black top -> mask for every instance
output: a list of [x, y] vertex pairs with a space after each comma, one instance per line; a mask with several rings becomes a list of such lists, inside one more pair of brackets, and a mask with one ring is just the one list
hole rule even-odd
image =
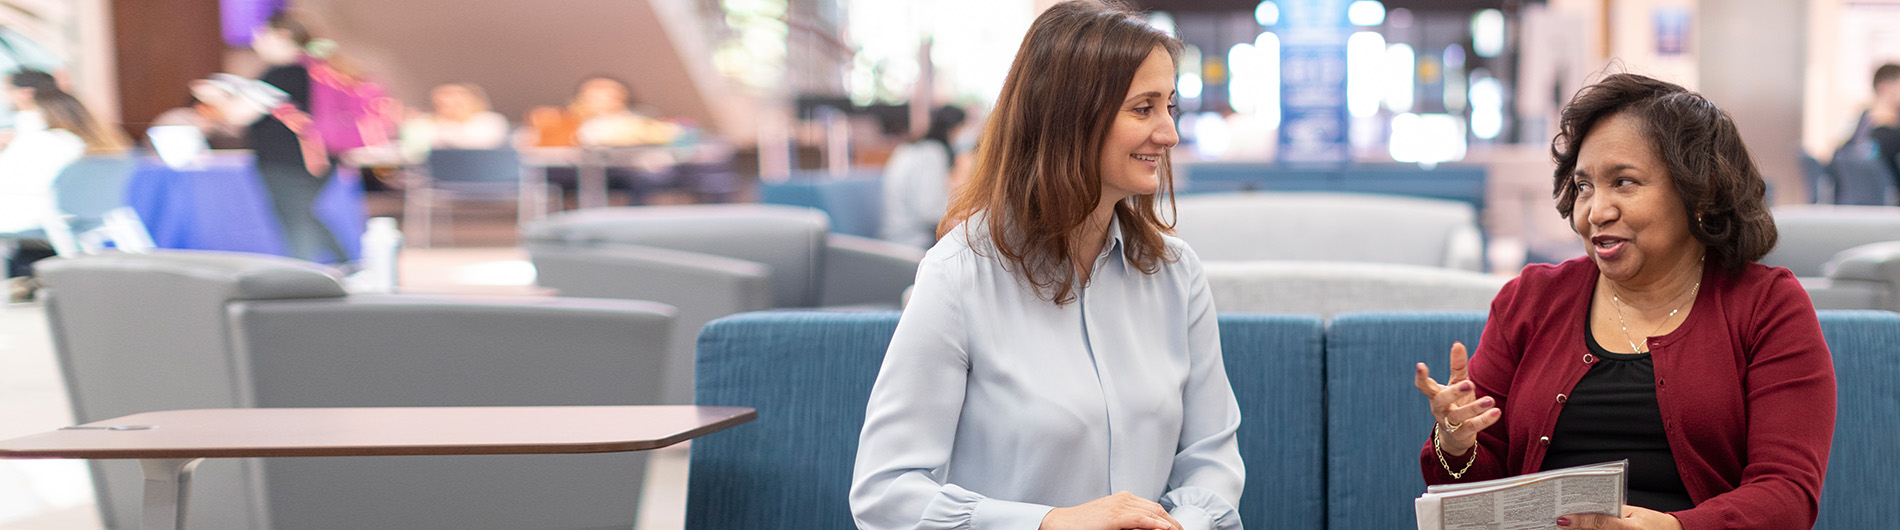
[[[256, 156], [258, 166], [275, 166], [304, 167], [302, 150], [296, 134], [278, 119], [268, 115], [247, 127], [247, 134]], [[308, 111], [310, 98], [310, 81], [307, 69], [299, 64], [274, 66], [261, 77], [262, 81], [286, 92], [291, 102], [301, 110]]]
[[1586, 323], [1586, 346], [1598, 359], [1570, 392], [1553, 429], [1548, 452], [1541, 465], [1546, 470], [1620, 460], [1629, 460], [1627, 504], [1664, 512], [1686, 510], [1695, 507], [1683, 483], [1668, 443], [1654, 385], [1654, 365], [1650, 353], [1632, 354], [1612, 353], [1600, 345]]

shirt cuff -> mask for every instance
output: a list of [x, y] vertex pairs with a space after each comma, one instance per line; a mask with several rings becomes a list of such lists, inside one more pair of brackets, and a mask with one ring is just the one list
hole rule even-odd
[[1173, 508], [1169, 513], [1181, 526], [1183, 530], [1214, 530], [1214, 517], [1205, 510], [1197, 506], [1187, 505], [1181, 505]]
[[1044, 505], [987, 498], [983, 498], [977, 502], [971, 518], [971, 528], [983, 529], [1035, 530], [1040, 527], [1040, 523], [1053, 507]]
[[1186, 530], [1215, 529], [1228, 530], [1237, 530], [1241, 528], [1237, 511], [1231, 503], [1209, 489], [1189, 486], [1178, 488], [1163, 495], [1159, 502], [1182, 526]]

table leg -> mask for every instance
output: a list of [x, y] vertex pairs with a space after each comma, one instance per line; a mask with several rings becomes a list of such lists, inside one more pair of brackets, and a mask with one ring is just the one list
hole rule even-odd
[[183, 530], [186, 526], [186, 518], [190, 479], [197, 465], [202, 462], [203, 458], [180, 458], [176, 459], [144, 459], [140, 461], [144, 477], [144, 499], [141, 526], [141, 530]]
[[596, 208], [608, 206], [609, 202], [606, 165], [593, 160], [584, 160], [578, 165], [577, 202], [580, 209]]

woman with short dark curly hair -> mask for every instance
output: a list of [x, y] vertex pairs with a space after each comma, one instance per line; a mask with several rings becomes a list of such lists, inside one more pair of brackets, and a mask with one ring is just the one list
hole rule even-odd
[[1615, 74], [1579, 92], [1562, 114], [1561, 131], [1553, 142], [1556, 207], [1584, 240], [1588, 255], [1559, 264], [1529, 266], [1495, 298], [1477, 353], [1466, 362], [1463, 345], [1452, 346], [1450, 380], [1440, 386], [1420, 363], [1414, 382], [1429, 399], [1436, 423], [1421, 453], [1422, 473], [1429, 484], [1483, 480], [1614, 460], [1629, 460], [1627, 504], [1618, 514], [1571, 514], [1554, 521], [1561, 528], [1624, 529], [1808, 529], [1815, 521], [1835, 417], [1835, 377], [1811, 301], [1789, 270], [1754, 263], [1773, 248], [1777, 236], [1765, 197], [1765, 185], [1730, 117], [1702, 96], [1670, 83], [1632, 74]]

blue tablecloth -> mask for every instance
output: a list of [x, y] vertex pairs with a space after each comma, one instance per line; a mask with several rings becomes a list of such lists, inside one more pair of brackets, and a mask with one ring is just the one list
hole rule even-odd
[[[286, 255], [285, 245], [268, 196], [253, 166], [254, 158], [248, 153], [214, 154], [202, 169], [174, 170], [153, 157], [141, 158], [126, 191], [126, 203], [135, 209], [159, 248], [217, 250]], [[364, 195], [357, 172], [343, 168], [332, 177], [315, 203], [315, 212], [354, 259], [360, 257], [360, 241], [366, 222]]]

